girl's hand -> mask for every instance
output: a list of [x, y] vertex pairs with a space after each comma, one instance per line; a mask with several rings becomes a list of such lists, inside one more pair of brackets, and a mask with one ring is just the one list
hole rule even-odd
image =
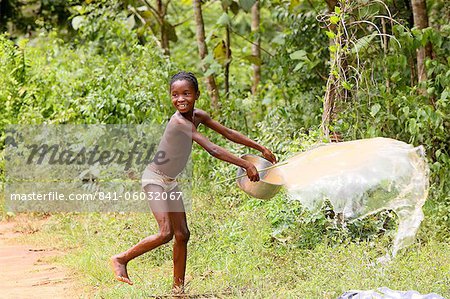
[[245, 168], [247, 173], [247, 175], [250, 180], [250, 181], [255, 182], [260, 180], [259, 174], [256, 168], [253, 164], [249, 163], [249, 165]]
[[263, 157], [269, 161], [274, 164], [277, 162], [276, 159], [275, 155], [268, 149], [264, 147], [263, 151], [262, 152]]

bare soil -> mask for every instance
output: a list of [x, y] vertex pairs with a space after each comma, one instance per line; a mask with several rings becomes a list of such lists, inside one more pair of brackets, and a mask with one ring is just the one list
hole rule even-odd
[[[2, 221], [0, 224], [0, 266], [2, 277], [0, 280], [0, 298], [74, 298], [79, 297], [75, 278], [69, 274], [68, 270], [57, 264], [51, 262], [52, 257], [64, 254], [64, 253], [53, 248], [51, 243], [42, 247], [26, 244], [26, 237], [22, 238], [25, 234], [33, 233], [33, 231], [25, 231], [18, 229], [18, 221]], [[38, 227], [41, 223], [34, 222], [33, 227]]]

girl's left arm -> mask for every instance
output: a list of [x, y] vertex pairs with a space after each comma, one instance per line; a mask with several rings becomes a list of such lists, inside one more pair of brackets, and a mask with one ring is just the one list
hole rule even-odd
[[200, 120], [203, 124], [222, 135], [226, 138], [236, 143], [244, 145], [248, 147], [253, 148], [261, 152], [264, 158], [268, 160], [273, 163], [276, 163], [276, 158], [270, 150], [254, 141], [246, 136], [235, 130], [229, 128], [212, 119], [204, 110], [197, 109], [197, 115], [200, 116]]

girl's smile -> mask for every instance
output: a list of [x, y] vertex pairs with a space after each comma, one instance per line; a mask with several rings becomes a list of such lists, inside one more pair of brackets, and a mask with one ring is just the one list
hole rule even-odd
[[196, 99], [198, 98], [198, 92], [196, 92], [194, 87], [189, 81], [185, 80], [179, 80], [172, 83], [170, 93], [171, 91], [171, 98], [173, 106], [181, 113], [184, 114], [193, 111]]

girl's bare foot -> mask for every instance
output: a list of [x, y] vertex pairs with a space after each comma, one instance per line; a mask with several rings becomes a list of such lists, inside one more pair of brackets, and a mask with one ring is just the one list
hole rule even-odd
[[129, 279], [126, 266], [127, 266], [127, 263], [122, 262], [119, 257], [115, 256], [112, 256], [110, 260], [110, 264], [114, 273], [116, 279], [122, 282], [128, 283], [129, 285], [133, 285], [133, 282]]
[[172, 290], [172, 294], [173, 298], [188, 298], [184, 291], [184, 286], [182, 285], [178, 285], [180, 286], [173, 286]]

